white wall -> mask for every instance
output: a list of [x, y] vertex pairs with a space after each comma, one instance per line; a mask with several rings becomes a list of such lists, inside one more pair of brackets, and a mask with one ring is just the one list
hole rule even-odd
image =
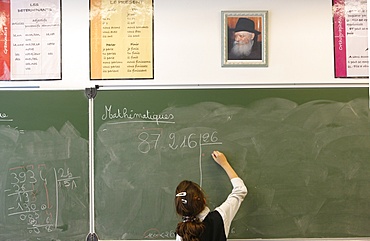
[[[82, 89], [98, 85], [140, 86], [147, 88], [154, 85], [160, 85], [180, 87], [182, 85], [245, 85], [269, 84], [274, 85], [287, 84], [292, 85], [315, 84], [345, 84], [352, 83], [361, 85], [367, 83], [369, 79], [334, 78], [334, 66], [332, 13], [331, 0], [200, 0], [155, 0], [154, 5], [154, 80], [134, 80], [90, 81], [89, 73], [89, 0], [62, 0], [62, 81], [21, 81], [1, 82], [0, 86], [14, 86], [37, 85], [43, 88]], [[268, 10], [268, 67], [221, 67], [221, 11]]]

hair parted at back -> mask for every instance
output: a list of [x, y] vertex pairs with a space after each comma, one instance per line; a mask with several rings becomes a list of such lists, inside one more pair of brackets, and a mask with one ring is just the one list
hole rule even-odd
[[182, 193], [186, 193], [186, 195], [178, 196], [175, 197], [175, 205], [177, 213], [183, 217], [183, 221], [178, 223], [176, 230], [176, 233], [182, 237], [183, 241], [199, 241], [199, 236], [203, 233], [204, 229], [204, 225], [196, 216], [204, 209], [206, 205], [205, 200], [205, 195], [199, 185], [191, 181], [185, 180], [180, 182], [176, 189], [176, 194]]

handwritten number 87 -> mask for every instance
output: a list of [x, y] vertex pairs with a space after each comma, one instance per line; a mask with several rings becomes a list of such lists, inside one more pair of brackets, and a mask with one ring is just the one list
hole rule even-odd
[[[151, 149], [151, 143], [154, 143], [154, 147], [152, 148], [156, 149], [157, 147], [158, 142], [160, 138], [160, 134], [148, 134], [147, 132], [143, 132], [139, 134], [138, 138], [141, 142], [138, 147], [138, 150], [142, 153], [148, 153]], [[153, 137], [155, 138], [152, 138]]]

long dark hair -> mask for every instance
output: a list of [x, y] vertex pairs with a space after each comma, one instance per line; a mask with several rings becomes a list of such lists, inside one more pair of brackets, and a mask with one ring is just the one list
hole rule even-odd
[[196, 217], [206, 206], [205, 199], [205, 195], [199, 185], [191, 181], [185, 180], [180, 182], [176, 189], [175, 203], [176, 211], [182, 218], [182, 222], [177, 223], [176, 233], [182, 237], [183, 241], [199, 241], [199, 237], [203, 232], [205, 227], [203, 223]]

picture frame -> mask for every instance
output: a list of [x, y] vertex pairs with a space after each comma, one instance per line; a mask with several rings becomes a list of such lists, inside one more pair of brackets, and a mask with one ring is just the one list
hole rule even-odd
[[[268, 67], [267, 50], [267, 25], [268, 11], [222, 11], [222, 67]], [[239, 44], [235, 44], [237, 40]]]

